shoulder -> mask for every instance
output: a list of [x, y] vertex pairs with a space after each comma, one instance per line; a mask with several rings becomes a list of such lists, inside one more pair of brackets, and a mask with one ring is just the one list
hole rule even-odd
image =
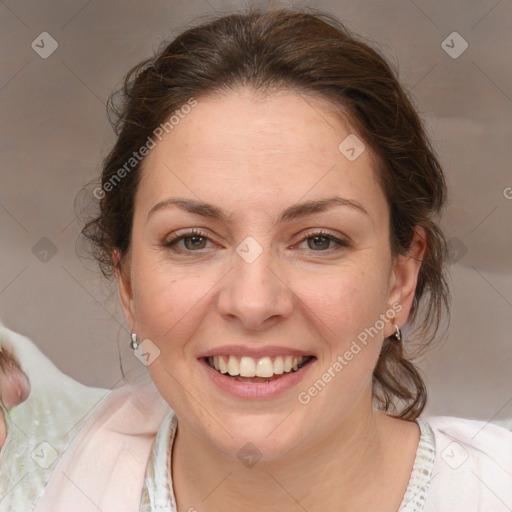
[[[6, 443], [0, 452], [0, 498], [2, 511], [32, 510], [37, 502], [37, 510], [46, 511], [89, 510], [90, 502], [102, 506], [102, 510], [130, 510], [122, 504], [139, 500], [148, 456], [155, 436], [169, 408], [146, 374], [135, 384], [125, 384], [113, 390], [85, 386], [60, 371], [37, 347], [29, 338], [0, 326], [0, 346], [7, 346], [19, 360], [31, 383], [31, 393], [25, 402], [6, 411], [7, 429]], [[82, 504], [85, 495], [92, 501]], [[87, 493], [79, 493], [79, 489], [88, 489]]]
[[435, 457], [430, 488], [427, 494], [427, 505], [424, 512], [463, 509], [467, 511], [487, 510], [500, 511], [510, 510], [512, 506], [512, 432], [503, 426], [486, 421], [445, 416], [433, 416], [422, 419], [431, 426], [435, 442]]
[[[432, 429], [436, 442], [436, 452], [448, 463], [451, 458], [458, 458], [457, 462], [462, 462], [462, 458], [469, 458], [482, 464], [492, 461], [496, 464], [510, 470], [512, 466], [512, 432], [503, 426], [486, 421], [445, 416], [438, 416], [425, 419]], [[456, 465], [455, 461], [451, 464]]]
[[29, 379], [31, 387], [30, 393], [26, 401], [8, 410], [4, 409], [7, 431], [6, 441], [0, 452], [0, 493], [3, 510], [31, 510], [34, 504], [43, 491], [58, 460], [82, 425], [95, 408], [108, 394], [109, 390], [84, 386], [63, 373], [41, 352], [32, 340], [0, 325], [0, 348], [8, 347], [18, 360]]
[[[147, 463], [155, 437], [166, 415], [172, 416], [168, 405], [159, 394], [151, 381], [144, 385], [125, 385], [112, 391], [101, 406], [80, 430], [56, 465], [51, 478], [35, 510], [39, 512], [66, 512], [70, 510], [91, 511], [100, 510], [138, 510]], [[87, 489], [85, 502], [76, 489]], [[76, 500], [81, 500], [78, 508]]]

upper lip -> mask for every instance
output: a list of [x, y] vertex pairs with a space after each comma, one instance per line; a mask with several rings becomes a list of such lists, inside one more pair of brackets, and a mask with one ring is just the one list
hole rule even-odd
[[251, 357], [255, 359], [259, 359], [268, 356], [272, 357], [277, 356], [289, 356], [289, 355], [298, 357], [313, 356], [311, 352], [306, 351], [295, 348], [279, 346], [255, 347], [246, 347], [239, 345], [226, 345], [214, 348], [213, 348], [198, 355], [197, 358], [204, 358], [222, 355], [231, 355], [240, 357], [245, 356]]

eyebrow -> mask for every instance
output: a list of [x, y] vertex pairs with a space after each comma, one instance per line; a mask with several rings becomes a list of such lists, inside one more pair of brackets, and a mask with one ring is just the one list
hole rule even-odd
[[[329, 198], [305, 202], [296, 204], [289, 207], [282, 212], [278, 219], [277, 224], [287, 222], [308, 216], [309, 215], [325, 211], [335, 206], [348, 206], [366, 215], [370, 216], [363, 206], [357, 201], [334, 196]], [[229, 219], [229, 215], [220, 208], [211, 204], [196, 200], [180, 198], [173, 198], [155, 204], [148, 212], [147, 219], [155, 212], [173, 205], [178, 207], [190, 213], [225, 222]]]

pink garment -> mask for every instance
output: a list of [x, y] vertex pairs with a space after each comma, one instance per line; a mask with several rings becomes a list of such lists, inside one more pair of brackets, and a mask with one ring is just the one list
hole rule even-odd
[[146, 467], [153, 441], [162, 422], [170, 408], [158, 393], [153, 383], [142, 386], [126, 385], [112, 391], [101, 406], [84, 425], [61, 458], [53, 471], [44, 493], [36, 505], [34, 512], [95, 512], [99, 510], [111, 512], [139, 512], [141, 494]]
[[[0, 344], [12, 347], [30, 378], [32, 390], [26, 402], [9, 410], [7, 442], [1, 450], [0, 479], [0, 511], [7, 512], [139, 512], [142, 498], [144, 511], [176, 511], [170, 467], [177, 420], [147, 374], [136, 384], [125, 385], [112, 391], [84, 386], [61, 373], [27, 338], [6, 329], [0, 329]], [[403, 512], [503, 512], [512, 510], [512, 432], [488, 422], [449, 417], [429, 417], [423, 427], [413, 470], [404, 498]]]

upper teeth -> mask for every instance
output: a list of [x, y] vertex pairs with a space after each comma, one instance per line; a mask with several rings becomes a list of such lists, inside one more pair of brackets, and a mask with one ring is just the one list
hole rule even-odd
[[278, 356], [273, 360], [269, 357], [265, 357], [258, 359], [246, 356], [239, 358], [230, 354], [230, 356], [215, 356], [207, 358], [209, 365], [224, 374], [227, 373], [232, 376], [251, 377], [272, 377], [275, 373], [277, 375], [297, 370], [301, 365], [309, 359], [309, 357]]

